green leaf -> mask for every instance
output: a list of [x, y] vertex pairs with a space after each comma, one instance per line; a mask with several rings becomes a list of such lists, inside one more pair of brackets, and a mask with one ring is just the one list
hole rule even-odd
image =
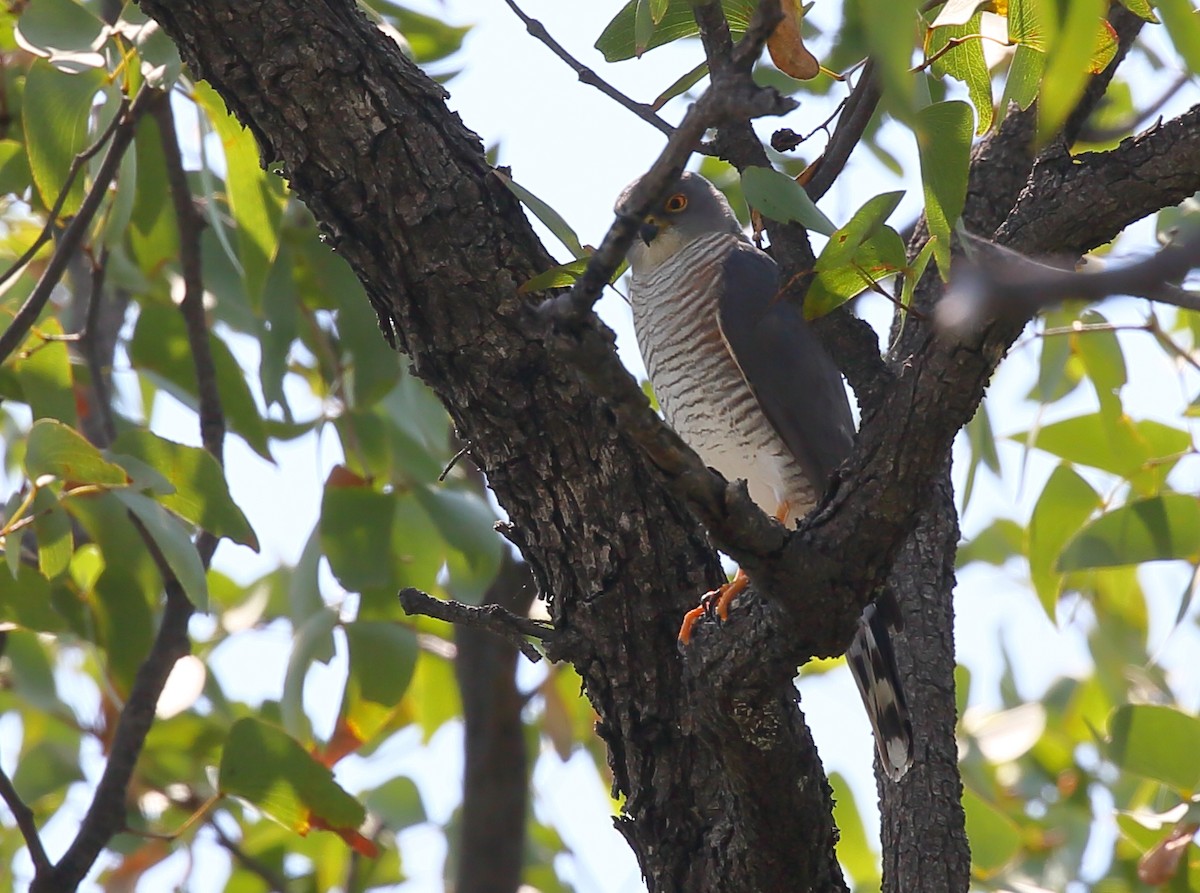
[[25, 7], [13, 35], [17, 45], [36, 55], [48, 60], [54, 67], [69, 74], [103, 67], [105, 63], [104, 55], [99, 51], [107, 40], [108, 32], [102, 21], [74, 0], [39, 0]]
[[1057, 34], [1058, 26], [1055, 6], [1043, 3], [1038, 0], [1009, 0], [1009, 10], [1007, 19], [1009, 41], [1044, 53], [1049, 50]]
[[157, 89], [168, 90], [177, 82], [182, 72], [182, 63], [175, 45], [158, 23], [151, 19], [134, 4], [126, 4], [114, 29], [136, 47], [140, 65], [140, 72], [149, 84]]
[[1200, 751], [1200, 719], [1170, 707], [1155, 705], [1124, 705], [1116, 708], [1109, 721], [1109, 741], [1106, 748], [1108, 757], [1124, 770], [1163, 782], [1186, 797], [1200, 788], [1200, 762], [1195, 758]]
[[840, 773], [832, 772], [829, 776], [829, 782], [834, 794], [834, 820], [839, 832], [837, 852], [838, 859], [853, 882], [855, 889], [871, 889], [880, 885], [879, 856], [873, 850], [866, 833], [864, 821], [855, 801], [852, 790]]
[[[1098, 393], [1105, 392], [1111, 394], [1121, 388], [1129, 381], [1122, 348], [1115, 331], [1102, 329], [1082, 330], [1069, 336], [1074, 350], [1078, 352], [1089, 375]], [[1089, 326], [1101, 326], [1107, 324], [1105, 317], [1095, 310], [1089, 309], [1080, 316], [1080, 323]]]
[[1020, 524], [1008, 518], [997, 518], [958, 549], [956, 561], [956, 567], [961, 568], [976, 561], [1002, 567], [1009, 559], [1023, 555], [1025, 550], [1026, 531]]
[[395, 623], [379, 621], [358, 621], [344, 625], [349, 651], [349, 669], [339, 714], [339, 722], [344, 724], [359, 742], [369, 743], [387, 724], [397, 709], [413, 677], [418, 653], [417, 639], [413, 631]]
[[584, 249], [575, 231], [556, 210], [528, 190], [518, 184], [500, 170], [493, 170], [493, 174], [557, 237], [576, 259], [586, 259], [589, 253]]
[[966, 831], [971, 844], [971, 857], [973, 873], [985, 879], [999, 874], [1018, 854], [1021, 844], [1021, 836], [1019, 828], [1009, 817], [970, 789], [964, 789], [962, 801], [966, 817]]
[[[637, 26], [636, 19], [639, 0], [629, 0], [606, 27], [595, 43], [595, 48], [603, 53], [605, 60], [611, 63], [633, 58], [638, 55], [636, 35]], [[666, 10], [660, 19], [651, 21], [654, 26], [653, 34], [643, 48], [643, 52], [683, 38], [698, 34], [690, 0], [669, 0]], [[736, 35], [744, 32], [754, 11], [755, 0], [722, 0], [722, 6], [731, 31]]]
[[[155, 374], [174, 396], [193, 409], [197, 407], [197, 389], [195, 365], [182, 316], [175, 308], [157, 305], [143, 305], [129, 347], [130, 360], [135, 367]], [[230, 430], [240, 435], [254, 451], [264, 458], [270, 460], [265, 424], [239, 364], [224, 341], [210, 334], [209, 344], [212, 351], [218, 389]]]
[[804, 309], [805, 317], [810, 320], [818, 318], [882, 280], [906, 270], [905, 246], [902, 239], [893, 229], [885, 226], [865, 243], [859, 245], [848, 264], [818, 273], [805, 297]]
[[563, 264], [556, 265], [532, 278], [520, 286], [519, 293], [526, 294], [556, 288], [572, 286], [582, 275], [590, 259], [585, 257]]
[[1062, 577], [1055, 569], [1059, 555], [1064, 545], [1100, 505], [1100, 497], [1088, 483], [1067, 465], [1060, 465], [1050, 476], [1033, 510], [1028, 530], [1028, 551], [1031, 576], [1040, 602], [1053, 623]]
[[409, 44], [414, 61], [421, 64], [437, 61], [455, 53], [461, 48], [464, 37], [470, 30], [470, 26], [454, 26], [448, 24], [440, 18], [419, 13], [387, 0], [379, 0], [371, 5], [385, 13], [394, 20], [397, 28]]
[[651, 104], [651, 108], [656, 111], [660, 110], [672, 99], [686, 92], [707, 76], [709, 72], [707, 62], [703, 62], [678, 78], [658, 95]]
[[495, 577], [504, 547], [502, 540], [494, 528], [496, 518], [492, 509], [482, 497], [465, 490], [455, 490], [435, 485], [416, 489], [413, 495], [433, 520], [446, 542], [458, 553], [447, 556], [448, 575], [447, 588], [455, 598], [472, 603], [478, 603]]
[[653, 23], [657, 26], [662, 22], [669, 8], [669, 0], [649, 0], [650, 12]]
[[[644, 53], [652, 38], [654, 33], [656, 22], [652, 15], [651, 0], [637, 0], [634, 19], [634, 32], [635, 54], [638, 58]], [[662, 20], [660, 15], [658, 22]]]
[[156, 496], [159, 502], [180, 516], [215, 536], [224, 537], [258, 551], [258, 540], [246, 517], [230, 496], [223, 470], [212, 455], [203, 449], [184, 445], [163, 438], [145, 429], [130, 428], [120, 434], [112, 446], [113, 451], [135, 457], [162, 474], [173, 487], [174, 492]]
[[1121, 5], [1147, 22], [1159, 25], [1160, 21], [1154, 12], [1149, 0], [1120, 0]]
[[1193, 72], [1200, 71], [1200, 19], [1193, 4], [1187, 0], [1155, 0], [1155, 5], [1176, 49]]
[[195, 546], [181, 522], [158, 503], [143, 494], [128, 489], [114, 490], [114, 495], [141, 521], [194, 606], [201, 611], [207, 611], [208, 597], [205, 570]]
[[1082, 529], [1068, 544], [1059, 558], [1058, 569], [1064, 572], [1093, 568], [1138, 564], [1150, 561], [1179, 559], [1195, 563], [1200, 560], [1200, 503], [1195, 496], [1166, 492], [1160, 496], [1131, 502], [1101, 516]]
[[[298, 561], [289, 578], [287, 594], [287, 615], [295, 629], [300, 627], [309, 617], [325, 608], [325, 604], [321, 596], [318, 577], [320, 560], [322, 555], [319, 528], [314, 528], [308, 538]], [[328, 660], [332, 655], [332, 640], [330, 640], [330, 648], [327, 656], [321, 659]]]
[[295, 633], [285, 673], [280, 705], [282, 722], [288, 733], [299, 740], [310, 743], [312, 739], [311, 727], [303, 702], [304, 683], [309, 670], [314, 661], [328, 663], [336, 652], [332, 632], [338, 623], [338, 615], [336, 611], [327, 607], [322, 603], [321, 607], [312, 613], [301, 623], [295, 624]]
[[342, 348], [354, 359], [349, 365], [351, 390], [355, 407], [366, 407], [376, 403], [392, 390], [401, 375], [401, 357], [382, 337], [376, 316], [357, 281], [343, 260], [320, 246], [313, 246], [320, 251], [325, 261], [337, 264], [340, 268], [336, 275], [353, 283], [334, 291], [338, 307], [337, 326]]
[[373, 790], [363, 793], [362, 798], [368, 810], [379, 818], [389, 830], [394, 831], [425, 822], [427, 817], [419, 791], [412, 779], [404, 776], [395, 776]]
[[245, 281], [245, 290], [252, 303], [260, 302], [267, 276], [279, 246], [281, 219], [286, 200], [281, 179], [264, 171], [260, 164], [258, 148], [254, 138], [226, 109], [224, 102], [206, 82], [198, 81], [194, 90], [195, 99], [216, 129], [225, 154], [227, 202], [237, 228], [238, 255]]
[[[925, 52], [927, 58], [933, 58], [955, 39], [970, 38], [943, 53], [932, 66], [933, 73], [939, 77], [950, 76], [966, 84], [971, 102], [975, 109], [977, 122], [976, 133], [981, 135], [990, 128], [993, 117], [993, 106], [991, 88], [991, 76], [984, 54], [982, 40], [979, 36], [982, 28], [982, 12], [977, 12], [965, 22], [960, 24], [948, 24], [944, 27], [932, 27], [927, 36]], [[943, 15], [951, 4], [943, 8]]]
[[74, 549], [71, 519], [59, 504], [56, 495], [45, 487], [37, 492], [32, 508], [35, 513], [35, 527], [37, 538], [39, 570], [46, 579], [53, 580], [68, 569]]
[[965, 428], [970, 449], [970, 456], [967, 477], [963, 490], [962, 513], [965, 513], [970, 503], [978, 470], [981, 463], [999, 477], [1000, 471], [1000, 461], [986, 403], [981, 403], [975, 414]]
[[280, 729], [253, 718], [241, 718], [232, 727], [221, 756], [219, 771], [219, 788], [222, 793], [242, 798], [276, 821], [295, 832], [306, 835], [316, 818], [334, 830], [357, 829], [365, 817], [365, 809], [334, 780], [332, 772], [316, 760], [297, 742]]
[[409, 711], [416, 723], [423, 730], [423, 739], [426, 743], [444, 723], [460, 716], [462, 709], [458, 686], [451, 663], [444, 658], [423, 650], [418, 656], [416, 667], [405, 701]]
[[327, 482], [321, 506], [320, 531], [322, 549], [329, 562], [331, 570], [342, 586], [351, 591], [374, 587], [394, 587], [397, 583], [391, 559], [392, 536], [397, 500], [396, 494], [379, 492], [368, 486], [334, 486]]
[[87, 483], [121, 487], [129, 483], [129, 476], [120, 466], [110, 462], [78, 432], [63, 423], [48, 419], [42, 419], [35, 422], [28, 437], [24, 462], [26, 472], [33, 481], [44, 475], [52, 475], [61, 480], [76, 483]]
[[[58, 633], [67, 628], [63, 618], [55, 609], [50, 598], [50, 586], [45, 578], [24, 564], [17, 564], [15, 575], [7, 572], [0, 573], [0, 619], [31, 631]], [[13, 539], [9, 538], [5, 547], [11, 550], [13, 546]]]
[[1011, 102], [1015, 102], [1022, 111], [1027, 110], [1037, 96], [1045, 66], [1045, 53], [1031, 46], [1019, 44], [1016, 48], [1010, 65], [1000, 106], [1002, 114]]
[[902, 120], [910, 120], [916, 105], [916, 78], [911, 70], [913, 51], [920, 19], [918, 11], [921, 5], [913, 0], [857, 0], [853, 5], [861, 18], [870, 55], [880, 69], [881, 82], [884, 86], [884, 106]]
[[[35, 419], [50, 418], [74, 426], [78, 424], [74, 384], [68, 347], [64, 340], [42, 340], [35, 335], [36, 347], [15, 361], [15, 372], [25, 400], [29, 405]], [[63, 332], [61, 324], [57, 318], [48, 318], [39, 325], [40, 336], [61, 336]]]
[[814, 265], [817, 272], [823, 272], [850, 263], [862, 245], [881, 231], [885, 222], [895, 209], [904, 196], [904, 190], [879, 194], [870, 199], [854, 213], [849, 221], [832, 234]]
[[1048, 56], [1038, 103], [1038, 123], [1039, 139], [1046, 141], [1059, 131], [1081, 96], [1088, 80], [1090, 68], [1097, 42], [1098, 28], [1107, 6], [1106, 0], [1073, 0], [1066, 8], [1066, 13]]
[[22, 194], [27, 186], [31, 183], [31, 175], [26, 151], [24, 143], [11, 139], [0, 140], [0, 195], [5, 195], [11, 193]]
[[962, 101], [945, 101], [924, 107], [917, 113], [915, 131], [917, 139], [925, 201], [925, 213], [931, 236], [935, 241], [934, 254], [942, 280], [948, 279], [950, 264], [950, 235], [965, 205], [970, 149], [973, 131], [971, 106]]
[[167, 164], [161, 143], [160, 130], [155, 116], [145, 115], [138, 121], [135, 137], [137, 187], [130, 219], [132, 225], [129, 232], [130, 244], [141, 271], [151, 282], [165, 279], [163, 267], [179, 257], [179, 238], [178, 227], [172, 203], [163, 199], [162, 191], [167, 180]]
[[[89, 121], [94, 98], [104, 85], [104, 75], [102, 71], [92, 69], [78, 75], [64, 74], [42, 60], [34, 60], [26, 77], [22, 105], [22, 112], [29, 166], [38, 192], [46, 209], [52, 207], [63, 190], [75, 156], [87, 147], [89, 140]], [[84, 195], [85, 179], [82, 171], [75, 176], [62, 207], [61, 216], [70, 216], [77, 211]]]
[[1077, 464], [1097, 468], [1130, 480], [1149, 470], [1163, 477], [1190, 447], [1191, 439], [1188, 433], [1153, 420], [1127, 421], [1129, 436], [1118, 443], [1113, 440], [1111, 427], [1099, 412], [1050, 424], [1037, 431], [1014, 435], [1014, 439]]
[[770, 219], [782, 222], [791, 221], [797, 222], [812, 231], [831, 237], [838, 229], [833, 223], [814, 203], [803, 188], [787, 175], [773, 168], [761, 167], [749, 167], [742, 173], [741, 182], [745, 199], [748, 204]]

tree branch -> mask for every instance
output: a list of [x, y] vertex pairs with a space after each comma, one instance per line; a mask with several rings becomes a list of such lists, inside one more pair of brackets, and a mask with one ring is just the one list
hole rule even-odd
[[411, 587], [401, 590], [398, 597], [402, 608], [410, 615], [424, 615], [448, 622], [486, 630], [512, 645], [532, 662], [539, 662], [542, 654], [525, 638], [529, 636], [551, 641], [556, 637], [553, 626], [516, 615], [499, 604], [492, 603], [476, 606], [452, 600], [444, 600], [436, 598]]
[[969, 261], [957, 267], [945, 297], [938, 307], [938, 322], [946, 328], [960, 333], [970, 329], [981, 320], [1011, 314], [1025, 318], [1046, 306], [1070, 299], [1097, 301], [1113, 295], [1131, 295], [1193, 310], [1200, 310], [1200, 295], [1174, 286], [1200, 264], [1200, 239], [1194, 238], [1184, 244], [1168, 246], [1141, 261], [1095, 273], [1077, 272], [1037, 261], [984, 239], [968, 236], [966, 240]]
[[[185, 291], [178, 307], [184, 320], [197, 383], [199, 425], [203, 447], [222, 465], [226, 423], [217, 382], [217, 377], [204, 305], [203, 273], [200, 241], [205, 222], [194, 202], [183, 165], [169, 94], [165, 94], [151, 108], [159, 129], [160, 143], [163, 150], [167, 181], [180, 238], [180, 267]], [[208, 531], [202, 529], [195, 540], [204, 567], [208, 569], [220, 539]]]
[[815, 202], [825, 195], [841, 173], [852, 151], [856, 148], [873, 116], [882, 94], [876, 67], [873, 62], [868, 60], [839, 117], [833, 133], [823, 153], [815, 163], [815, 171], [805, 187], [810, 198]]
[[[526, 700], [517, 687], [515, 673], [519, 646], [503, 641], [486, 629], [459, 626], [455, 636], [458, 652], [454, 667], [463, 703], [464, 743], [463, 803], [456, 886], [458, 893], [517, 893], [521, 881], [528, 809], [528, 758], [521, 714]], [[486, 594], [485, 602], [492, 607], [512, 612], [509, 617], [520, 618], [527, 613], [535, 595], [529, 568], [505, 550], [498, 575]]]
[[573, 70], [581, 82], [594, 87], [669, 137], [673, 134], [675, 129], [658, 115], [652, 106], [632, 99], [598, 76], [595, 71], [579, 62], [554, 39], [541, 22], [528, 16], [513, 0], [504, 0], [510, 9], [521, 19], [530, 35], [544, 44]]
[[64, 230], [49, 261], [37, 283], [0, 338], [0, 362], [4, 361], [21, 343], [41, 313], [87, 231], [96, 212], [107, 195], [108, 187], [116, 173], [123, 155], [132, 141], [137, 121], [156, 91], [144, 84], [131, 104], [124, 100], [116, 116], [119, 123], [114, 129], [111, 141], [95, 177], [91, 190], [87, 193], [75, 215]]
[[22, 800], [6, 773], [0, 770], [0, 797], [10, 810], [23, 837], [36, 873], [39, 874], [50, 869], [51, 865], [41, 840], [32, 809]]
[[108, 760], [87, 812], [70, 847], [51, 870], [37, 872], [30, 888], [31, 893], [56, 893], [63, 890], [74, 890], [84, 878], [107, 843], [126, 826], [126, 794], [147, 734], [154, 719], [156, 706], [170, 672], [178, 659], [191, 652], [187, 626], [194, 609], [148, 533], [139, 528], [164, 578], [166, 602], [160, 626], [148, 655], [137, 671], [127, 702], [121, 712], [108, 752]]

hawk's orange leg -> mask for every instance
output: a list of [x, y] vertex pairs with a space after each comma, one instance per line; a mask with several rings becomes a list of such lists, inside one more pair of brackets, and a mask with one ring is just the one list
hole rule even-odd
[[[717, 589], [707, 592], [701, 599], [699, 604], [684, 615], [678, 635], [678, 640], [684, 645], [689, 644], [695, 624], [715, 606], [716, 614], [721, 621], [727, 621], [729, 614], [729, 608], [732, 603], [749, 585], [750, 579], [739, 566], [733, 579], [723, 584]], [[778, 506], [775, 517], [780, 523], [784, 523], [790, 508], [788, 501], [784, 501]]]

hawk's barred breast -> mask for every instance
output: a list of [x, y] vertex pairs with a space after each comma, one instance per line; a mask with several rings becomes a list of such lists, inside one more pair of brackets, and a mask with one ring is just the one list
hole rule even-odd
[[756, 398], [723, 341], [716, 320], [720, 260], [726, 253], [722, 243], [739, 239], [729, 233], [714, 233], [695, 240], [647, 275], [634, 274], [632, 289], [640, 298], [632, 303], [635, 329], [651, 381], [667, 422], [705, 461], [730, 481], [746, 479], [751, 497], [769, 515], [783, 502], [789, 502], [789, 521], [804, 514], [815, 501], [814, 490], [778, 434], [766, 420]]

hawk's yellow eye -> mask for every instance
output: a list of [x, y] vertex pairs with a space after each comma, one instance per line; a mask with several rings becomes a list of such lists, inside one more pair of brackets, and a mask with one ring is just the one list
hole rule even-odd
[[680, 212], [686, 208], [688, 201], [686, 196], [681, 193], [676, 193], [668, 198], [665, 204], [665, 208], [668, 212], [675, 213]]

